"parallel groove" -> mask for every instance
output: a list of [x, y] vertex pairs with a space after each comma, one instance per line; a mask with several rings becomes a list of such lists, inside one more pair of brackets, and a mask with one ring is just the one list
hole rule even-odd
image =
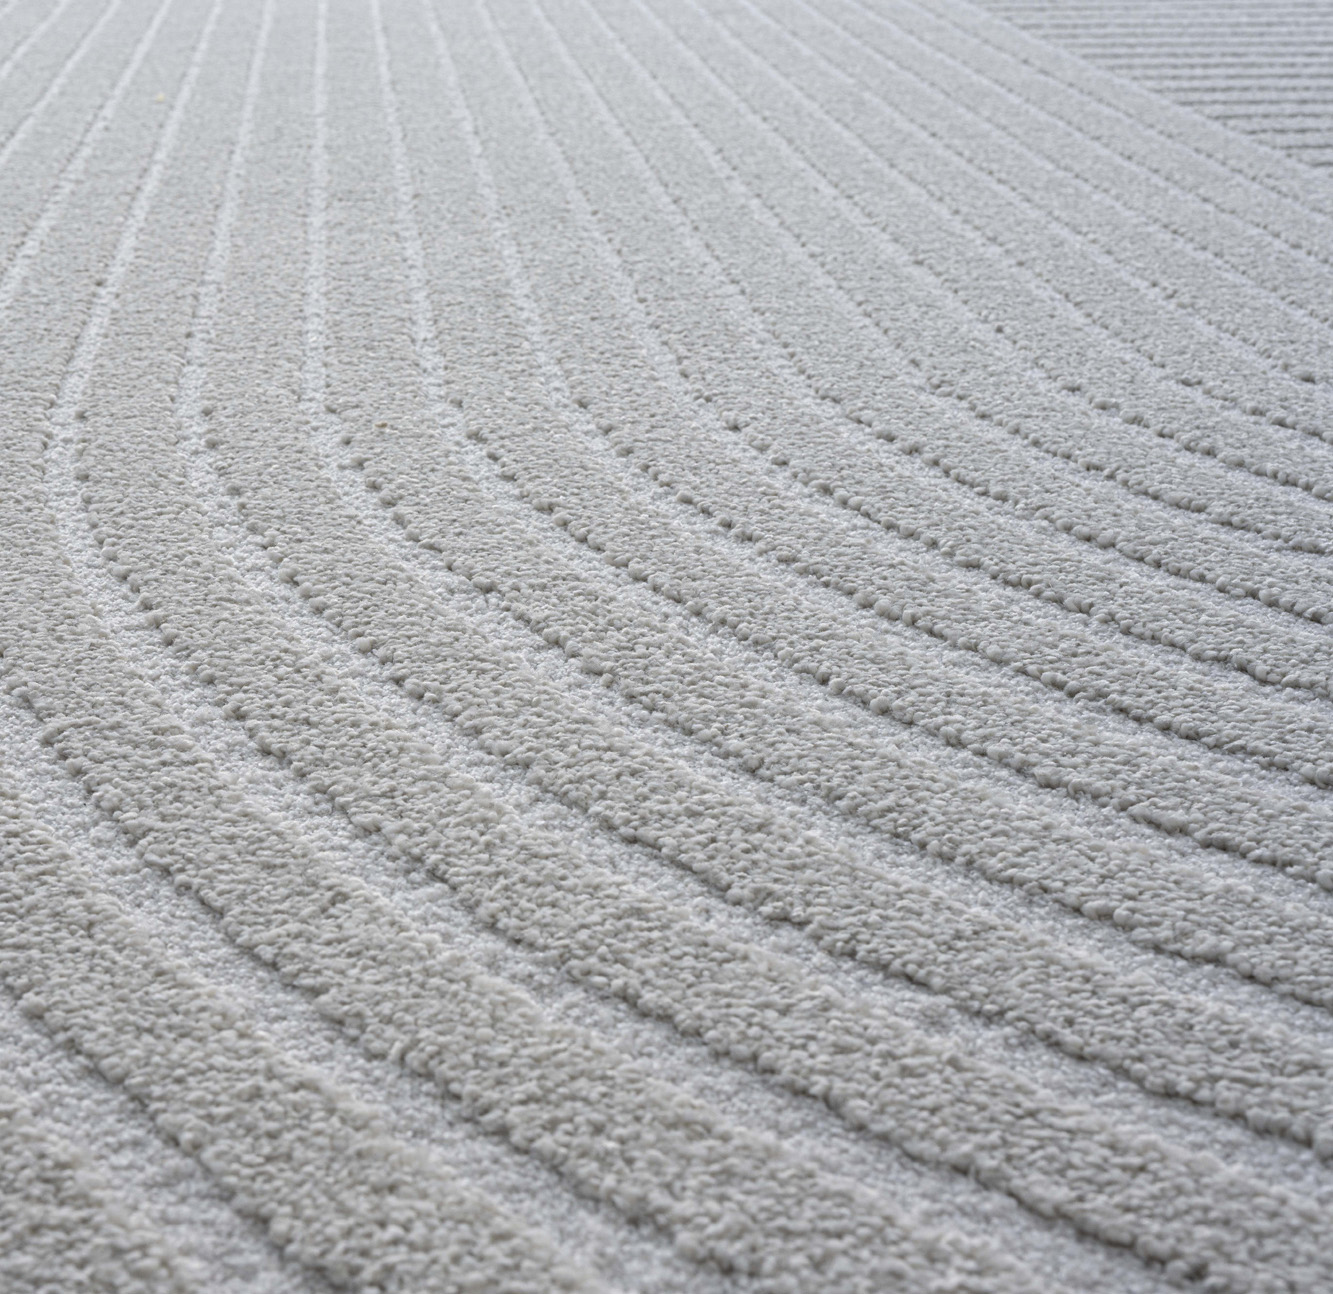
[[[1193, 400], [1154, 392], [1152, 382], [1141, 386], [1131, 366], [1112, 378], [1099, 397], [1095, 388], [1083, 397], [1096, 408], [1120, 410], [1122, 422], [1156, 429], [1159, 435], [1168, 434], [1191, 452], [1201, 452], [1217, 458], [1229, 467], [1242, 467], [1256, 475], [1272, 477], [1280, 482], [1325, 495], [1329, 487], [1322, 477], [1328, 466], [1320, 453], [1312, 447], [1305, 462], [1300, 454], [1282, 453], [1280, 438], [1264, 448], [1275, 457], [1251, 457], [1247, 448], [1249, 438], [1239, 422], [1228, 438], [1226, 419], [1199, 419], [1196, 432], [1187, 431], [1193, 421], [1191, 410]], [[881, 263], [867, 246], [880, 231], [873, 214], [866, 211], [863, 203], [853, 203], [843, 190], [825, 176], [826, 195], [811, 189], [803, 198], [807, 206], [830, 205], [849, 217], [848, 223], [859, 228], [848, 244], [835, 249], [849, 263], [857, 263], [859, 273], [872, 280], [870, 270], [880, 271]], [[964, 275], [968, 250], [951, 240], [931, 252], [928, 242], [916, 248], [915, 261], [927, 266], [936, 283], [928, 290], [933, 297], [957, 296], [985, 327], [993, 327], [995, 311], [985, 306], [986, 293], [981, 294], [982, 306], [966, 301], [967, 290], [941, 276], [940, 264], [947, 264], [955, 274]], [[782, 155], [792, 154], [799, 170], [822, 176], [821, 168], [764, 121], [763, 126], [776, 137]], [[1050, 364], [1038, 359], [1048, 382], [1083, 391], [1085, 385], [1060, 372], [1058, 356]], [[785, 215], [775, 209], [774, 214], [803, 246], [810, 237], [802, 229], [799, 216], [792, 218], [790, 206]], [[736, 104], [741, 100], [701, 59], [706, 76], [718, 85], [720, 93]], [[972, 275], [973, 284], [988, 284], [1000, 275], [993, 266], [988, 272], [983, 261], [980, 270]], [[906, 284], [889, 277], [881, 291], [910, 291]], [[754, 169], [742, 164], [738, 176], [755, 188]], [[1110, 366], [1114, 362], [1108, 348], [1096, 350], [1096, 362]], [[774, 177], [783, 164], [776, 159], [759, 163]], [[847, 292], [857, 291], [846, 282], [846, 270], [831, 272]], [[1035, 358], [1041, 351], [1030, 340], [1019, 346]], [[1045, 320], [1046, 310], [1034, 300], [1032, 318]], [[1085, 361], [1091, 360], [1095, 349], [1090, 342], [1081, 349]], [[693, 107], [700, 88], [697, 83], [685, 101]], [[1160, 429], [1168, 419], [1180, 429], [1167, 434]], [[1293, 420], [1279, 412], [1273, 416], [1285, 425]], [[824, 224], [836, 230], [837, 222], [824, 216]], [[789, 175], [788, 181], [806, 188], [805, 182]], [[1004, 345], [1009, 345], [1012, 322], [1006, 331]], [[929, 217], [919, 222], [922, 229], [930, 226]], [[813, 254], [820, 259], [819, 245], [815, 242]], [[701, 58], [696, 51], [690, 51], [696, 61]], [[924, 302], [921, 314], [931, 308]], [[696, 115], [695, 126], [702, 131]], [[909, 247], [897, 259], [903, 259]], [[1083, 363], [1085, 373], [1090, 365]]]
[[[1125, 0], [1081, 46], [1076, 22], [1032, 36], [962, 0], [248, 0], [60, 0], [0, 8], [0, 238], [0, 1021], [21, 1023], [0, 1047], [0, 1275], [18, 1288], [112, 1288], [750, 1291], [1023, 1290], [1318, 1294], [1333, 1251], [1333, 426], [1328, 419], [1333, 187], [1262, 139], [1320, 155], [1320, 107], [1258, 106], [1301, 50], [1249, 16], [1261, 53], [1234, 58], [1220, 34], [1196, 42], [1205, 77]], [[1128, 74], [1236, 116], [1249, 138], [1154, 96]], [[1031, 27], [1055, 3], [998, 0]], [[81, 1112], [103, 1123], [85, 1149], [68, 1144]]]
[[[859, 494], [863, 497], [867, 494], [881, 493], [881, 489], [857, 489], [853, 487], [849, 492], [851, 494]], [[826, 473], [829, 470], [825, 468], [814, 472], [815, 475], [824, 477], [826, 482]], [[1010, 573], [1008, 578], [1013, 581], [1020, 580], [1021, 576], [1016, 573]], [[908, 518], [902, 518], [902, 520], [898, 522], [898, 528], [909, 524]], [[1172, 567], [1173, 572], [1184, 573], [1184, 570], [1173, 564]], [[1094, 536], [1091, 534], [1084, 532], [1081, 537], [1087, 538], [1091, 541]], [[960, 559], [965, 565], [968, 558], [964, 557], [960, 557]], [[1068, 523], [1061, 527], [1064, 528], [1069, 528]], [[953, 548], [957, 545], [949, 544], [949, 548]], [[1201, 578], [1200, 574], [1196, 574], [1195, 578]], [[986, 522], [982, 521], [980, 525], [984, 526]], [[971, 523], [976, 526], [976, 520]], [[920, 526], [918, 526], [917, 530], [921, 530]], [[1258, 591], [1256, 588], [1256, 593], [1258, 597]], [[828, 487], [832, 490], [832, 485]], [[1023, 582], [1031, 582], [1029, 580]]]
[[[408, 505], [404, 496], [410, 492], [410, 497], [420, 493], [411, 486], [410, 477], [399, 475], [390, 486], [380, 479], [377, 474], [375, 484], [387, 502], [391, 502], [395, 508], [396, 513], [409, 512], [413, 518], [411, 524], [420, 527], [421, 510], [423, 506], [431, 510], [431, 529], [437, 535], [450, 525], [445, 514], [432, 506], [433, 500], [413, 497], [411, 505]], [[620, 651], [613, 649], [605, 661], [598, 665], [608, 673], [622, 676], [626, 666], [617, 662], [622, 655]], [[985, 748], [986, 743], [971, 740], [964, 743], [981, 753], [986, 753]], [[902, 670], [904, 674], [916, 672], [925, 667], [925, 662], [918, 658], [910, 670]], [[598, 200], [600, 208], [605, 213], [607, 203], [611, 195], [603, 191]], [[510, 598], [521, 597], [521, 591], [510, 586], [507, 593]], [[671, 657], [682, 648], [674, 646], [669, 650], [663, 650], [664, 657]], [[543, 620], [549, 622], [550, 615], [557, 614], [554, 607], [542, 613]], [[678, 328], [703, 326], [692, 319], [686, 324], [682, 321]], [[440, 468], [436, 467], [430, 470], [432, 478], [449, 479], [440, 475]], [[762, 380], [762, 372], [746, 375], [750, 381]], [[921, 695], [919, 701], [914, 697], [913, 704], [928, 704], [927, 696]], [[586, 626], [584, 631], [574, 634], [576, 640], [584, 641]], [[375, 467], [375, 474], [383, 473], [383, 466], [378, 462]], [[979, 708], [985, 708], [979, 696], [974, 704]], [[1046, 719], [1047, 723], [1058, 721], [1053, 714]], [[896, 705], [894, 709], [895, 717], [900, 711]], [[524, 613], [529, 617], [533, 616], [531, 611]], [[632, 686], [644, 686], [644, 684], [635, 684]], [[677, 331], [676, 335], [680, 336], [681, 332]], [[721, 704], [717, 700], [714, 705]], [[653, 688], [649, 687], [650, 695]], [[922, 715], [920, 721], [926, 717]]]
[[[1326, 5], [1284, 6], [1239, 4], [1209, 5], [1205, 12], [1197, 3], [1105, 6], [1075, 3], [1033, 4], [1017, 0], [987, 0], [986, 7], [1039, 36], [1044, 36], [1110, 70], [1120, 72], [1182, 103], [1197, 102], [1187, 88], [1208, 89], [1220, 101], [1206, 110], [1214, 119], [1236, 121], [1237, 115], [1220, 110], [1236, 101], [1250, 84], [1270, 84], [1287, 101], [1275, 115], [1283, 118], [1275, 132], [1262, 132], [1247, 124], [1238, 128], [1288, 151], [1297, 150], [1300, 128], [1291, 109], [1300, 102], [1303, 82], [1329, 81], [1328, 60], [1333, 44], [1333, 29]], [[1333, 138], [1333, 117], [1326, 112], [1311, 119], [1311, 128]], [[1198, 30], [1206, 16], [1207, 31]]]
[[[1238, 198], [1237, 185], [1184, 188], [1176, 177], [1199, 171], [1200, 161], [1166, 146], [1166, 158], [1159, 157], [1154, 120], [1141, 113], [1129, 119], [1103, 96], [1090, 102], [1083, 63], [1078, 74], [1034, 82], [1030, 68], [991, 61], [1002, 49], [991, 39], [982, 43], [984, 75], [977, 75], [976, 40], [957, 41], [949, 27], [912, 7], [897, 5], [870, 15], [862, 5], [834, 0], [837, 24], [869, 43], [882, 56], [893, 54], [894, 40], [906, 34], [923, 56], [918, 70], [938, 82], [940, 76], [967, 102], [985, 106], [992, 118], [1024, 133], [1038, 150], [1117, 197], [1148, 219], [1222, 259], [1233, 272], [1253, 279], [1326, 322], [1326, 297], [1316, 286], [1327, 276], [1320, 251], [1328, 241], [1327, 221], [1318, 217], [1302, 248], [1283, 239], [1285, 211], [1254, 211], [1240, 201], [1223, 210], [1208, 198]], [[1255, 238], [1265, 249], [1262, 258], [1252, 255]], [[1215, 174], [1206, 160], [1198, 180]], [[1020, 39], [1019, 32], [1007, 26], [1001, 35]]]
[[[0, 86], [8, 78], [14, 66], [60, 17], [71, 0], [60, 0], [20, 39], [0, 61]], [[0, 12], [0, 21], [4, 18], [10, 5], [7, 5], [4, 12]]]
[[[1073, 170], [1058, 154], [1047, 158], [1041, 133], [1022, 130], [1022, 123], [983, 113], [943, 93], [909, 61], [894, 57], [892, 48], [867, 48], [851, 40], [831, 16], [800, 6], [776, 6], [761, 28], [774, 27], [818, 53], [877, 102], [888, 104], [1002, 182], [1092, 239], [1102, 252], [1136, 268], [1138, 274], [1169, 290], [1168, 299], [1182, 308], [1205, 309], [1209, 324], [1239, 337], [1270, 358], [1280, 349], [1306, 366], [1318, 352], [1316, 317], [1292, 305], [1270, 289], [1232, 272], [1223, 277], [1192, 271], [1198, 257], [1215, 266], [1223, 264], [1213, 252], [1184, 238], [1178, 229], [1160, 227], [1149, 213], [1138, 213], [1118, 198], [1115, 190]], [[931, 49], [916, 42], [910, 48], [929, 60]], [[893, 92], [898, 81], [912, 87], [909, 94]], [[953, 130], [935, 130], [939, 121], [948, 121]], [[1210, 301], [1209, 291], [1226, 294]]]
[[[110, 1081], [122, 1083], [149, 1106], [160, 1126], [222, 1181], [241, 1211], [263, 1218], [274, 1241], [339, 1284], [376, 1284], [389, 1289], [455, 1290], [482, 1283], [504, 1290], [593, 1289], [595, 1285], [554, 1264], [549, 1244], [520, 1230], [490, 1203], [382, 1134], [372, 1117], [319, 1077], [289, 1066], [241, 1015], [141, 935], [117, 905], [91, 887], [70, 858], [10, 801], [6, 801], [0, 899], [5, 916], [0, 973], [22, 1009], [90, 1058]], [[130, 1270], [141, 1280], [157, 1273], [141, 1258]], [[91, 1001], [86, 989], [100, 983], [105, 992]]]
[[[865, 1252], [864, 1246], [873, 1233], [866, 1231], [863, 1226], [857, 1229], [858, 1249], [854, 1258], [850, 1258], [853, 1269], [866, 1268], [868, 1275], [876, 1271], [883, 1273], [896, 1269], [896, 1260], [891, 1262], [875, 1251]], [[727, 1260], [732, 1263], [742, 1262], [760, 1269], [768, 1265], [768, 1259], [756, 1255], [749, 1257], [741, 1257], [724, 1235], [710, 1238], [702, 1237], [690, 1243], [703, 1245], [706, 1251], [711, 1249], [723, 1254], [731, 1253], [735, 1255]], [[146, 834], [151, 838], [154, 831], [163, 829], [166, 824], [131, 818], [126, 820], [131, 831], [141, 838]], [[824, 1195], [827, 1204], [836, 1207], [836, 1202], [845, 1196], [846, 1188], [830, 1183], [830, 1188]], [[806, 1215], [810, 1214], [811, 1184], [807, 1175], [798, 1172], [797, 1176], [802, 1178], [801, 1192], [803, 1198], [807, 1200]], [[207, 820], [201, 814], [201, 806], [195, 804], [191, 813], [184, 821], [190, 823], [194, 829]], [[621, 1094], [619, 1098], [622, 1102], [628, 1102], [627, 1108], [633, 1105], [633, 1091], [627, 1089], [627, 1085], [622, 1081], [615, 1089]], [[661, 1217], [664, 1206], [658, 1199], [651, 1199], [647, 1202], [649, 1212]], [[744, 1196], [748, 1189], [751, 1197], [761, 1204], [766, 1197], [761, 1193], [755, 1198], [754, 1188], [741, 1185], [738, 1179], [737, 1187]], [[53, 725], [51, 739], [58, 742], [63, 725]], [[259, 902], [258, 909], [253, 908], [258, 901], [253, 895], [249, 901], [253, 910], [263, 911], [263, 904]], [[928, 1252], [939, 1253], [933, 1242], [925, 1240]], [[289, 905], [280, 902], [274, 905], [274, 911], [285, 910]], [[384, 935], [373, 936], [370, 946], [382, 942]], [[216, 906], [220, 900], [214, 891], [210, 896], [210, 901]], [[93, 344], [90, 342], [80, 348], [81, 353], [87, 353]], [[96, 336], [96, 327], [85, 336]], [[519, 1020], [522, 1025], [530, 1026], [531, 1021]], [[408, 961], [419, 962], [421, 958], [409, 957]], [[358, 964], [362, 959], [354, 957], [352, 965]], [[82, 371], [83, 364], [75, 368], [76, 374]], [[783, 1210], [778, 1210], [774, 1217], [782, 1217]], [[792, 1254], [788, 1267], [797, 1260]], [[362, 923], [369, 918], [364, 913], [361, 919]], [[580, 1157], [575, 1155], [575, 1165], [579, 1162]], [[92, 732], [85, 734], [85, 739], [92, 736]], [[94, 326], [99, 316], [94, 314]], [[830, 1221], [836, 1227], [836, 1217]], [[400, 1004], [395, 1013], [402, 1011]], [[576, 1172], [587, 1171], [575, 1168]], [[882, 1266], [885, 1262], [889, 1263], [888, 1267]], [[422, 964], [430, 961], [429, 956]], [[120, 363], [115, 368], [120, 371]], [[111, 733], [107, 731], [106, 736], [110, 737]], [[527, 1143], [520, 1138], [521, 1144]], [[516, 1130], [514, 1136], [520, 1136]], [[609, 1189], [605, 1185], [601, 1189]], [[753, 1174], [745, 1175], [752, 1178]], [[104, 755], [110, 752], [104, 750]], [[224, 904], [224, 911], [228, 910]], [[693, 1189], [697, 1191], [697, 1184]], [[512, 1077], [517, 1080], [517, 1075]], [[661, 1113], [666, 1114], [665, 1109]], [[511, 1000], [509, 1006], [513, 1005]]]
[[[1327, 263], [1331, 259], [1326, 244], [1329, 217], [1333, 214], [1333, 189], [1318, 176], [1312, 179], [1304, 169], [1227, 131], [1210, 131], [1192, 113], [1173, 113], [1168, 102], [1118, 78], [1103, 76], [1050, 43], [1033, 41], [1011, 25], [995, 21], [968, 0], [929, 0], [928, 5], [853, 1], [859, 8], [878, 14], [914, 12], [951, 49], [955, 41], [944, 35], [950, 27], [964, 37], [964, 49], [978, 42], [988, 51], [987, 75], [1007, 81], [1015, 61], [1036, 71], [1040, 84], [1025, 83], [1030, 98], [1087, 120], [1089, 136], [1176, 187], [1191, 189], [1200, 201], [1248, 220], [1274, 238]], [[1174, 180], [1162, 175], [1166, 156], [1187, 163]]]
[[[1084, 690], [1141, 720], [1148, 718], [1185, 736], [1203, 740], [1210, 745], [1227, 744], [1227, 740], [1218, 733], [1199, 728], [1194, 721], [1175, 715], [1165, 715], [1158, 708], [1160, 702], [1144, 697], [1145, 707], [1139, 708], [1141, 703], [1120, 696], [1118, 687], [1106, 687], [1105, 678], [1071, 681], [1069, 671], [1074, 662], [1063, 645], [1057, 662], [1053, 656], [1049, 667], [1032, 663], [1026, 666], [1028, 672], [1050, 686], [1075, 693]], [[1014, 655], [998, 647], [992, 648], [965, 631], [960, 632], [908, 600], [882, 596], [873, 580], [868, 587], [843, 584], [843, 591], [856, 597], [861, 606], [874, 605], [877, 612], [894, 620], [909, 616], [909, 622], [958, 646], [981, 653], [996, 652], [990, 659], [1013, 665]], [[1279, 766], [1294, 769], [1301, 766], [1312, 781], [1321, 777], [1316, 764], [1298, 764], [1274, 751]], [[674, 166], [683, 162], [689, 154], [683, 149], [661, 159]], [[1247, 753], [1262, 759], [1273, 758], [1268, 750], [1247, 744]], [[773, 291], [785, 292], [785, 287], [771, 281], [761, 284], [771, 303]], [[1029, 647], [1041, 632], [1030, 617], [1027, 621]], [[1210, 705], [1217, 704], [1218, 694], [1215, 687], [1209, 687]], [[783, 267], [783, 285], [792, 268], [790, 263]], [[1320, 712], [1316, 709], [1312, 713], [1315, 723], [1322, 722]], [[1185, 679], [1177, 676], [1174, 687], [1179, 688]], [[835, 387], [833, 392], [840, 398], [848, 398]], [[839, 373], [839, 380], [857, 380]], [[745, 252], [754, 246], [753, 242], [746, 242]], [[784, 339], [792, 345], [793, 334]], [[712, 230], [717, 230], [716, 221], [711, 221]], [[1295, 735], [1288, 729], [1288, 737]]]
[[133, 51], [129, 60], [106, 99], [79, 139], [78, 144], [44, 201], [36, 220], [28, 227], [9, 260], [0, 283], [0, 314], [7, 310], [18, 291], [30, 263], [40, 253], [44, 240], [61, 214], [65, 204], [80, 182], [101, 136], [112, 121], [118, 108], [142, 67], [169, 13], [171, 0], [163, 0]]
[[49, 105], [57, 99], [70, 77], [95, 43], [104, 28], [118, 12], [122, 0], [115, 0], [103, 7], [98, 17], [87, 29], [61, 64], [41, 94], [13, 128], [9, 130], [0, 146], [0, 171], [9, 165], [15, 152], [33, 129], [39, 124]]
[[[1151, 292], [1150, 286], [1132, 274], [1110, 272], [1092, 247], [1038, 218], [1038, 227], [1024, 238], [1021, 226], [1032, 221], [1030, 203], [1015, 207], [1009, 195], [982, 181], [982, 201], [978, 201], [975, 166], [949, 182], [948, 157], [936, 146], [929, 167], [910, 167], [913, 180], [951, 215], [1006, 252], [1006, 259], [1059, 295], [1095, 327], [1105, 331], [1182, 385], [1223, 406], [1236, 407], [1239, 390], [1268, 404], [1287, 423], [1293, 418], [1313, 435], [1320, 435], [1318, 403], [1302, 383], [1293, 383], [1247, 363], [1243, 352], [1232, 354], [1238, 384], [1231, 395], [1216, 383], [1203, 384], [1193, 371], [1201, 348], [1218, 349], [1216, 337], [1191, 343], [1190, 330], [1200, 330], [1196, 317], [1161, 323], [1162, 312], [1173, 313], [1173, 306]], [[876, 157], [889, 152], [898, 162], [890, 171], [904, 175], [912, 155], [900, 134], [891, 133], [887, 147], [876, 151], [866, 136], [867, 113], [862, 109], [842, 117], [837, 124], [859, 149]], [[826, 110], [805, 87], [796, 87], [790, 78], [761, 57], [761, 65], [824, 118]], [[1252, 422], [1248, 431], [1262, 442], [1271, 435]], [[705, 38], [704, 49], [716, 48]], [[1275, 445], [1283, 444], [1278, 432]]]

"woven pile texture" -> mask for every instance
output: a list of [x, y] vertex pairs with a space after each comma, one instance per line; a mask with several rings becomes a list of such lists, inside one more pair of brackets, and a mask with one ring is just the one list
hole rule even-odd
[[0, 0], [0, 1286], [7, 1291], [508, 1291], [1321, 1294], [1333, 1276], [1333, 178], [963, 0]]

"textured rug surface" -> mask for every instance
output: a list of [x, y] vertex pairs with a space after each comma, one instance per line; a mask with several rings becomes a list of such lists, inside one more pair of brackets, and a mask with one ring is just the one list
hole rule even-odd
[[1311, 165], [1333, 169], [1333, 3], [1328, 0], [981, 0], [984, 8], [1104, 68], [1111, 69], [1254, 138], [1278, 148]]
[[1176, 101], [1017, 4], [887, 0], [0, 0], [0, 1289], [7, 1291], [641, 1291], [645, 1294], [1161, 1294], [1328, 1294], [1333, 1264], [1333, 176]]

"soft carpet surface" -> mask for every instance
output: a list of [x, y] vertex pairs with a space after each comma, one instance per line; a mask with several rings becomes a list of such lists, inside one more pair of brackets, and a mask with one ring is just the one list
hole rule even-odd
[[1285, 151], [1311, 165], [1333, 169], [1333, 4], [1328, 0], [980, 0], [986, 9], [1103, 67], [1112, 69], [1200, 112]]
[[1322, 1294], [1333, 1280], [1333, 178], [1094, 61], [1067, 34], [953, 0], [0, 0], [0, 1287], [7, 1291], [507, 1291]]

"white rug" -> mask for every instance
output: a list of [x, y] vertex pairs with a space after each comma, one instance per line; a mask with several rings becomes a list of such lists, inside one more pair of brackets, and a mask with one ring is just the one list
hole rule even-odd
[[1333, 177], [959, 0], [0, 0], [0, 1290], [857, 1292], [1327, 1294], [1333, 1270]]

